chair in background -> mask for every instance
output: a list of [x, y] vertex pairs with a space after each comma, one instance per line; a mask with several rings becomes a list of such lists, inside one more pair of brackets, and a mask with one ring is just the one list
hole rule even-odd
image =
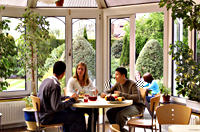
[[120, 128], [118, 124], [111, 124], [110, 127], [111, 132], [120, 132]]
[[153, 131], [154, 126], [156, 131], [156, 117], [154, 120], [153, 116], [154, 118], [154, 112], [159, 105], [160, 97], [161, 96], [158, 96], [151, 98], [150, 103], [150, 108], [153, 113], [152, 119], [150, 120], [141, 119], [133, 118], [128, 121], [127, 124], [129, 127], [129, 132], [131, 132], [132, 127], [133, 127], [135, 132], [135, 127], [137, 127], [144, 128], [144, 131], [146, 131], [145, 129], [148, 128], [152, 129], [152, 132], [153, 132]]
[[104, 83], [104, 87], [106, 90], [110, 90], [111, 86], [111, 80], [105, 80]]
[[159, 125], [159, 128], [160, 132], [161, 132], [161, 125], [171, 124], [175, 124], [188, 125], [190, 120], [192, 110], [190, 110], [192, 109], [186, 106], [174, 104], [171, 104], [167, 105], [161, 106], [157, 108], [156, 113]]
[[63, 132], [63, 127], [62, 126], [65, 124], [61, 123], [57, 124], [44, 125], [40, 124], [39, 112], [40, 110], [40, 98], [39, 98], [35, 96], [31, 96], [32, 101], [34, 110], [36, 111], [36, 132], [37, 132], [37, 128], [37, 126], [39, 130], [38, 131], [39, 132], [40, 132], [42, 126], [43, 127], [53, 127], [57, 126], [58, 128], [58, 132], [60, 131], [60, 127], [59, 127], [60, 125], [62, 128], [61, 132], [62, 130]]

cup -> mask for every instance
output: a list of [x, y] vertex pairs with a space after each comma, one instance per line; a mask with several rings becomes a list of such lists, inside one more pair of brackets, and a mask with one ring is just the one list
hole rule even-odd
[[85, 94], [84, 97], [84, 102], [87, 103], [88, 101], [89, 94]]

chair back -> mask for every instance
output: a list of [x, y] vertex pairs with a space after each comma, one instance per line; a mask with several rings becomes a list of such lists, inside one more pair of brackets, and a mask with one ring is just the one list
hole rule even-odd
[[156, 113], [158, 121], [158, 122], [160, 125], [163, 124], [182, 124], [186, 125], [189, 124], [190, 119], [192, 110], [190, 110], [192, 109], [186, 106], [174, 104], [170, 104], [168, 105], [161, 106], [157, 108]]
[[65, 86], [63, 89], [63, 91], [65, 96], [67, 96], [67, 90]]
[[31, 96], [32, 101], [34, 110], [36, 111], [40, 111], [40, 98], [35, 96]]
[[146, 89], [144, 88], [139, 88], [141, 96], [142, 96], [144, 102], [145, 102], [146, 96]]
[[106, 90], [110, 90], [111, 86], [111, 80], [105, 80], [104, 83], [104, 87]]
[[118, 124], [111, 124], [110, 126], [111, 132], [120, 132], [120, 128]]
[[154, 114], [154, 112], [159, 105], [160, 97], [161, 96], [156, 96], [150, 99], [150, 109]]

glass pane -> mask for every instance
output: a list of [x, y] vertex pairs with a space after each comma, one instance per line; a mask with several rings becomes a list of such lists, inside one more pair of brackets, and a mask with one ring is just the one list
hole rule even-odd
[[200, 63], [200, 31], [199, 34], [196, 30], [196, 53], [197, 59], [197, 63]]
[[[183, 20], [181, 19], [177, 19], [175, 20], [174, 21], [174, 32], [173, 30], [174, 34], [174, 43], [173, 41], [174, 45], [177, 41], [182, 41], [186, 44], [188, 44], [188, 28], [184, 28], [183, 25]], [[173, 95], [176, 96], [177, 96], [176, 84], [175, 80], [176, 76], [176, 72], [175, 71], [177, 67], [175, 63], [175, 61], [173, 61], [173, 68], [175, 68], [171, 71], [173, 71]]]
[[[25, 71], [21, 68], [18, 60], [20, 59], [16, 58], [15, 59], [16, 64], [17, 62], [17, 67], [14, 69], [12, 69], [16, 72], [8, 78], [7, 81], [9, 83], [9, 87], [4, 91], [13, 91], [26, 90], [25, 84], [26, 80]], [[16, 46], [17, 46], [18, 42], [18, 38], [19, 38], [21, 34], [14, 29], [17, 27], [18, 23], [20, 23], [21, 22], [19, 18], [3, 17], [2, 16], [2, 20], [6, 20], [7, 19], [11, 21], [10, 25], [9, 23], [10, 31], [8, 32], [9, 34], [9, 36], [14, 38]]]
[[110, 64], [111, 68], [110, 69], [110, 73], [111, 85], [114, 85], [116, 82], [114, 77], [115, 73], [115, 69], [120, 66], [124, 66], [128, 71], [128, 75], [127, 75], [129, 78], [129, 56], [130, 38], [130, 27], [129, 18], [117, 18], [113, 19], [110, 19], [110, 34], [111, 32], [110, 36], [111, 40], [110, 44], [111, 52], [110, 60], [111, 60]]
[[97, 84], [96, 83], [96, 19], [72, 19], [72, 75], [73, 73], [72, 77], [75, 73], [77, 64], [82, 61], [83, 62], [87, 65], [89, 78], [93, 81], [93, 85]]
[[[47, 41], [50, 43], [51, 47], [50, 51], [49, 52], [49, 58], [47, 58], [43, 60], [39, 63], [43, 63], [44, 65], [48, 70], [47, 72], [41, 71], [42, 70], [38, 69], [38, 88], [43, 80], [48, 77], [53, 75], [53, 66], [56, 61], [62, 61], [66, 62], [65, 51], [65, 17], [47, 17], [47, 22], [48, 20], [50, 25], [49, 28], [49, 33], [50, 37]], [[65, 82], [65, 77], [60, 81], [61, 83], [61, 88], [64, 88], [66, 83]]]
[[107, 6], [110, 7], [116, 6], [120, 6], [125, 5], [123, 6], [132, 5], [138, 4], [151, 3], [160, 2], [160, 0], [136, 0], [138, 1], [134, 0], [105, 0]]
[[[136, 30], [135, 40], [136, 54], [135, 52], [136, 60], [135, 71], [139, 71], [142, 77], [145, 73], [150, 72], [153, 77], [156, 81], [158, 81], [162, 80], [163, 76], [163, 45], [164, 25], [164, 13], [162, 12], [154, 12], [152, 13], [137, 13], [136, 16], [136, 26], [135, 24]], [[163, 84], [163, 81], [159, 82]]]

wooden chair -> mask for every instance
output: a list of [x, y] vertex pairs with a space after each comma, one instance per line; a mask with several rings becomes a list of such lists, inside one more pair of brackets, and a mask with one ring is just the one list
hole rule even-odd
[[63, 89], [64, 95], [67, 96], [66, 93], [66, 89], [64, 87]]
[[[40, 132], [41, 129], [41, 127], [55, 127], [56, 126], [58, 127], [58, 132], [60, 130], [60, 127], [57, 126], [61, 126], [64, 125], [64, 123], [59, 123], [59, 124], [42, 125], [42, 124], [40, 124], [39, 111], [40, 111], [40, 98], [37, 97], [36, 96], [31, 96], [32, 101], [34, 109], [36, 112], [37, 116], [36, 116], [36, 132], [37, 132], [37, 127], [39, 128], [38, 132]], [[62, 131], [63, 131], [63, 127], [62, 127]]]
[[127, 122], [127, 124], [129, 127], [129, 132], [131, 132], [132, 127], [134, 127], [134, 131], [135, 131], [135, 127], [139, 127], [144, 128], [145, 131], [145, 128], [149, 128], [152, 129], [152, 132], [153, 132], [153, 127], [155, 127], [155, 131], [156, 129], [156, 118], [154, 122], [154, 112], [159, 105], [160, 97], [161, 96], [157, 96], [152, 98], [151, 97], [150, 104], [151, 111], [153, 111], [153, 115], [151, 120], [139, 119], [135, 118], [131, 119]]
[[167, 105], [161, 106], [157, 108], [156, 113], [159, 125], [159, 128], [160, 132], [161, 132], [161, 125], [168, 124], [179, 124], [188, 125], [190, 120], [192, 110], [190, 110], [192, 109], [186, 106], [174, 104], [171, 104]]
[[[145, 102], [146, 96], [146, 89], [142, 88], [139, 88], [141, 96], [142, 96], [144, 102]], [[143, 117], [143, 113], [140, 114], [132, 116], [133, 117]]]
[[111, 132], [120, 132], [120, 128], [118, 124], [111, 124], [110, 127]]

